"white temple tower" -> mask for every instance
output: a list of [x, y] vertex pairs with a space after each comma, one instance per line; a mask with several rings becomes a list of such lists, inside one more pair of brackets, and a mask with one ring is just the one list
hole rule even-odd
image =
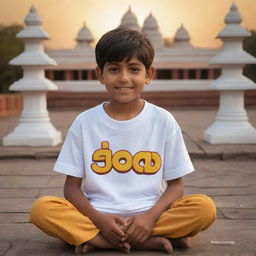
[[120, 26], [129, 28], [133, 30], [139, 31], [141, 30], [139, 24], [138, 26], [138, 21], [136, 16], [131, 10], [131, 8], [130, 5], [128, 11], [124, 14], [121, 20], [121, 22]]
[[77, 44], [75, 49], [80, 50], [87, 50], [92, 48], [92, 46], [91, 45], [94, 40], [93, 36], [90, 30], [86, 27], [85, 23], [84, 23], [81, 29], [80, 29], [76, 38]]
[[190, 43], [190, 36], [186, 28], [182, 24], [179, 28], [175, 34], [174, 39], [174, 41], [172, 47], [179, 48], [190, 48], [192, 47]]
[[160, 49], [164, 47], [164, 41], [162, 36], [159, 30], [159, 27], [157, 21], [151, 12], [148, 17], [145, 19], [144, 24], [142, 29], [142, 33], [148, 38], [153, 45], [155, 49]]
[[240, 26], [242, 19], [235, 4], [233, 4], [225, 18], [226, 25], [218, 35], [218, 36], [223, 42], [223, 49], [209, 62], [212, 64], [220, 64], [222, 67], [222, 75], [209, 86], [213, 89], [220, 90], [220, 103], [215, 122], [204, 132], [204, 139], [211, 144], [231, 143], [256, 143], [256, 129], [248, 122], [248, 118], [244, 106], [244, 90], [256, 89], [256, 85], [250, 80], [243, 75], [243, 66], [246, 64], [251, 64], [256, 63], [256, 59], [247, 53], [242, 48], [242, 41], [244, 37], [250, 36], [250, 32]]
[[41, 20], [35, 8], [33, 5], [25, 19], [26, 26], [22, 31], [17, 34], [17, 37], [23, 39], [25, 44], [25, 51], [14, 59], [10, 61], [10, 65], [22, 65], [24, 72], [23, 78], [22, 78], [11, 85], [10, 90], [17, 91], [21, 91], [23, 98], [23, 109], [19, 123], [15, 130], [3, 139], [4, 146], [53, 146], [59, 144], [61, 141], [61, 133], [54, 128], [50, 121], [47, 107], [46, 94], [48, 90], [55, 90], [58, 88], [51, 81], [45, 78], [44, 72], [44, 68], [50, 65], [56, 65], [56, 62], [45, 54], [42, 43], [44, 39], [49, 39], [49, 35], [41, 28]]

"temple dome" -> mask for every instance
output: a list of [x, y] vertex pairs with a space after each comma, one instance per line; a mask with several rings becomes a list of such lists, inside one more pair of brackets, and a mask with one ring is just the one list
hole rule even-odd
[[158, 30], [159, 28], [156, 18], [152, 15], [152, 13], [150, 13], [150, 15], [145, 19], [143, 27], [143, 30], [148, 29], [154, 29]]
[[239, 12], [238, 13], [238, 9], [237, 6], [233, 3], [230, 9], [230, 10], [225, 17], [225, 23], [228, 24], [236, 23], [240, 24], [242, 20], [242, 18]]
[[190, 36], [186, 28], [182, 24], [177, 31], [174, 37], [174, 40], [172, 46], [173, 50], [175, 48], [180, 49], [178, 48], [187, 49], [191, 49], [191, 47], [193, 47], [190, 42]]
[[47, 32], [46, 33], [42, 27], [41, 28], [42, 21], [38, 13], [37, 12], [36, 8], [32, 5], [32, 6], [29, 11], [29, 12], [26, 16], [24, 21], [26, 25], [26, 27], [21, 31], [17, 34], [17, 37], [23, 39], [35, 38], [42, 39], [50, 39], [50, 38]]
[[159, 30], [159, 27], [156, 18], [150, 13], [148, 17], [145, 19], [142, 30], [143, 34], [145, 34], [147, 37], [151, 42], [156, 49], [162, 48], [164, 45], [164, 41], [162, 36]]
[[93, 36], [89, 29], [86, 27], [85, 22], [82, 27], [79, 31], [76, 38], [77, 44], [76, 49], [83, 50], [85, 50], [91, 48], [91, 44], [94, 40]]
[[127, 27], [133, 30], [140, 31], [140, 27], [139, 27], [137, 18], [135, 14], [131, 11], [131, 8], [130, 5], [128, 11], [124, 14], [121, 20], [121, 22], [120, 26], [125, 27]]
[[77, 38], [76, 36], [76, 41], [82, 41], [90, 43], [94, 41], [93, 35], [92, 34], [88, 28], [86, 26], [84, 22], [83, 26], [78, 33]]
[[183, 23], [180, 28], [177, 31], [175, 35], [175, 40], [178, 41], [189, 41], [190, 39], [189, 33], [188, 32], [184, 26], [183, 27]]
[[30, 25], [38, 25], [38, 26], [42, 24], [42, 21], [39, 15], [38, 14], [36, 9], [34, 5], [32, 5], [29, 12], [25, 18], [25, 20], [24, 21], [27, 26]]

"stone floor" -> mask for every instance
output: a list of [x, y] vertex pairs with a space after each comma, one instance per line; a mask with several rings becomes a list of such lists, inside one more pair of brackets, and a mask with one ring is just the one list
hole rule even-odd
[[[256, 182], [255, 159], [231, 159], [227, 160], [207, 159], [197, 159], [193, 161], [197, 171], [185, 178], [185, 186], [186, 194], [195, 193], [203, 193], [211, 196], [216, 203], [218, 211], [218, 218], [212, 227], [202, 233], [193, 239], [193, 248], [188, 251], [183, 251], [175, 250], [172, 255], [256, 255], [255, 239], [256, 235]], [[58, 240], [47, 236], [41, 232], [29, 222], [29, 212], [31, 205], [35, 199], [44, 195], [54, 195], [61, 196], [65, 176], [51, 172], [55, 159], [43, 159], [39, 160], [31, 159], [1, 159], [0, 191], [0, 255], [45, 255], [73, 255], [73, 251], [69, 248], [59, 247]], [[95, 252], [89, 254], [93, 255], [122, 255], [125, 253], [110, 251], [112, 252]], [[165, 255], [160, 252], [132, 252], [131, 255]], [[223, 242], [231, 242], [231, 244], [218, 245], [212, 244], [212, 241]]]
[[[196, 110], [176, 110], [172, 112], [181, 125], [187, 146], [197, 171], [185, 177], [185, 188], [186, 194], [197, 193], [203, 193], [212, 197], [217, 206], [218, 218], [210, 228], [193, 238], [193, 248], [187, 251], [175, 250], [172, 255], [209, 256], [256, 256], [256, 245], [255, 241], [256, 233], [256, 145], [210, 145], [202, 140], [202, 132], [214, 119], [215, 111], [210, 109], [200, 109]], [[60, 146], [51, 148], [7, 147], [0, 146], [0, 255], [9, 256], [37, 256], [74, 255], [73, 248], [60, 246], [57, 239], [49, 237], [41, 232], [29, 222], [29, 212], [32, 204], [35, 199], [44, 195], [54, 195], [61, 196], [65, 176], [52, 172], [52, 168], [59, 150]], [[65, 135], [68, 127], [78, 112], [73, 111], [65, 112], [52, 112], [51, 116], [53, 124]], [[18, 121], [18, 116], [0, 119], [0, 139], [14, 128]], [[125, 255], [125, 253], [114, 251], [95, 251], [87, 254], [92, 256], [107, 255]], [[133, 251], [129, 255], [146, 255], [153, 256], [166, 254], [158, 251]], [[256, 126], [256, 108], [252, 108], [248, 111], [252, 124]]]

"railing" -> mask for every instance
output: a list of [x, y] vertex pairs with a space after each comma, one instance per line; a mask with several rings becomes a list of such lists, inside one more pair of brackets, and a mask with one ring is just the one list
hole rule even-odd
[[0, 94], [0, 118], [18, 114], [22, 111], [23, 102], [22, 95], [20, 94]]

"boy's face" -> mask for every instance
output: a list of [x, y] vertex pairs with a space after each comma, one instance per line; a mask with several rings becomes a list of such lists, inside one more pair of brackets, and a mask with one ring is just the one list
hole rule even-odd
[[98, 76], [101, 83], [105, 85], [109, 95], [110, 101], [113, 102], [128, 103], [134, 101], [139, 100], [145, 85], [151, 81], [154, 75], [154, 68], [150, 67], [147, 71], [144, 64], [137, 59], [137, 57], [132, 57], [127, 63], [126, 61], [106, 63], [102, 71], [99, 67], [96, 68], [96, 72]]

